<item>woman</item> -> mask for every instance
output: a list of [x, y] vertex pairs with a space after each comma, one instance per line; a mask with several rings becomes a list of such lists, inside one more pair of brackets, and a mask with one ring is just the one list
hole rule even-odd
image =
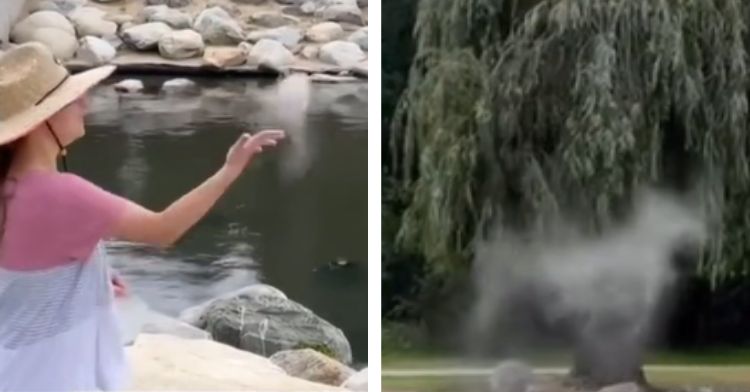
[[58, 172], [56, 161], [59, 156], [65, 157], [66, 147], [84, 135], [84, 116], [87, 106], [86, 91], [114, 72], [111, 65], [71, 76], [42, 44], [28, 43], [13, 49], [0, 58], [0, 178], [4, 191], [0, 196], [0, 391], [37, 390], [113, 390], [127, 387], [128, 373], [113, 304], [113, 287], [101, 241], [110, 237], [164, 247], [171, 245], [200, 220], [243, 171], [253, 157], [267, 147], [275, 146], [285, 133], [278, 130], [265, 130], [253, 136], [244, 133], [229, 150], [224, 164], [213, 176], [160, 212], [153, 212], [133, 202], [112, 194], [73, 174]]

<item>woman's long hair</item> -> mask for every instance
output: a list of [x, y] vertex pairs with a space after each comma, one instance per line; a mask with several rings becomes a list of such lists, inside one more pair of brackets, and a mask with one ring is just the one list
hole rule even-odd
[[16, 143], [9, 143], [11, 144], [0, 145], [0, 243], [1, 245], [5, 232], [5, 227], [7, 216], [7, 205], [10, 195], [7, 191], [6, 185], [9, 180], [8, 176], [10, 167], [13, 160]]

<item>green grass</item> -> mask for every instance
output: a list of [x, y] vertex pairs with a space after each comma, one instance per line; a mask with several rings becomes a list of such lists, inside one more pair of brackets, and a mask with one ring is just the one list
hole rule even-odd
[[[653, 385], [666, 388], [670, 387], [691, 386], [705, 386], [750, 389], [750, 366], [735, 366], [726, 368], [702, 368], [686, 369], [678, 371], [672, 370], [653, 370], [647, 372], [647, 377]], [[487, 390], [486, 380], [482, 377], [414, 377], [404, 378], [384, 377], [382, 382], [383, 390], [389, 392], [434, 392], [465, 391], [482, 392]]]
[[[750, 365], [750, 348], [713, 348], [689, 351], [661, 351], [647, 356], [647, 363], [658, 365]], [[454, 355], [437, 352], [413, 350], [414, 351], [398, 352], [393, 351], [383, 352], [382, 361], [383, 368], [404, 368], [411, 369], [462, 366], [490, 366], [498, 361], [486, 359], [479, 359], [473, 360]], [[535, 366], [566, 366], [570, 360], [570, 353], [563, 350], [529, 353], [518, 357], [523, 360]]]

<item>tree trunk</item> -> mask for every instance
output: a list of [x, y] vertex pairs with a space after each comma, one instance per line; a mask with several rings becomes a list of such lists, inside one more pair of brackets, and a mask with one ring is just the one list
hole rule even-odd
[[588, 339], [580, 342], [576, 348], [574, 363], [571, 373], [572, 377], [581, 381], [586, 384], [598, 387], [627, 382], [633, 382], [643, 385], [647, 384], [643, 368], [643, 352], [642, 345], [638, 342], [630, 341], [612, 336], [599, 341]]

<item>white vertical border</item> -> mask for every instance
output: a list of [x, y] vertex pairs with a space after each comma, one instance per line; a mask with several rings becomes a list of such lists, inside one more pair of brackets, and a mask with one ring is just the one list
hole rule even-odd
[[368, 298], [368, 355], [369, 391], [381, 391], [381, 187], [381, 147], [381, 4], [381, 0], [370, 0], [368, 6], [368, 142]]

